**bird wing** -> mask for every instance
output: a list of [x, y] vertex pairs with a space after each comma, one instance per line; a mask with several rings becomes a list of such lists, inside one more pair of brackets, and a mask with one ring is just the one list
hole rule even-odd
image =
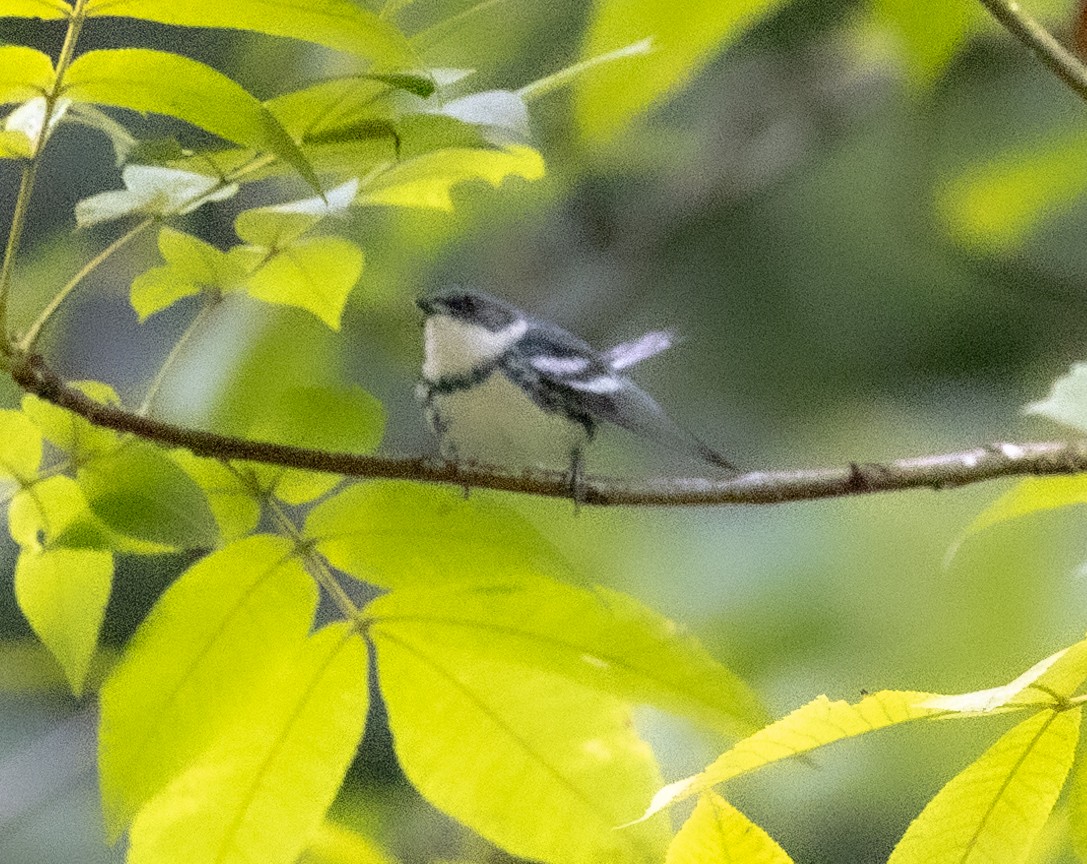
[[[508, 352], [503, 361], [507, 375], [524, 383], [544, 409], [565, 411], [590, 426], [596, 421], [607, 421], [668, 448], [688, 453], [729, 471], [737, 471], [736, 467], [673, 421], [656, 401], [627, 377], [618, 373], [610, 352], [602, 355], [577, 337], [556, 328], [532, 328], [518, 345], [518, 350]], [[653, 344], [661, 346], [653, 350], [647, 334], [639, 359], [643, 359], [667, 347], [660, 338], [654, 337]]]
[[622, 370], [660, 353], [673, 345], [675, 341], [675, 335], [669, 331], [650, 331], [636, 339], [616, 345], [604, 353], [604, 358], [613, 370]]

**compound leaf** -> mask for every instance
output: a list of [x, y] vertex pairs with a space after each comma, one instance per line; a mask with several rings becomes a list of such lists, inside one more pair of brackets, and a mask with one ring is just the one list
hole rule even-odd
[[[42, 96], [53, 86], [54, 70], [52, 59], [45, 53], [25, 46], [13, 45], [0, 46], [0, 104], [23, 102]], [[0, 14], [9, 14], [6, 3]]]
[[745, 864], [792, 864], [792, 859], [766, 832], [720, 796], [711, 791], [702, 795], [693, 813], [684, 824], [672, 842], [665, 859], [665, 864], [706, 864], [710, 862], [741, 862]]
[[43, 450], [42, 434], [34, 423], [22, 412], [13, 410], [0, 410], [0, 477], [12, 478], [21, 484], [30, 483], [37, 474], [41, 462]]

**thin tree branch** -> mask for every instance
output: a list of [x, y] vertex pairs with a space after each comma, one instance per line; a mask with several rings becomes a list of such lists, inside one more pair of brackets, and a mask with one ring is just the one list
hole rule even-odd
[[998, 22], [1023, 44], [1034, 52], [1045, 65], [1083, 99], [1087, 102], [1087, 67], [1038, 22], [1022, 11], [1018, 2], [1011, 0], [980, 0]]
[[[585, 478], [583, 504], [601, 506], [704, 506], [778, 503], [923, 488], [941, 490], [999, 478], [1028, 475], [1058, 475], [1087, 472], [1087, 440], [1063, 442], [999, 443], [960, 452], [910, 458], [887, 463], [855, 463], [839, 468], [752, 472], [731, 479], [673, 478], [637, 481], [598, 477]], [[15, 356], [10, 374], [22, 389], [85, 418], [93, 424], [221, 460], [249, 461], [364, 478], [398, 479], [561, 498], [569, 497], [569, 479], [559, 472], [512, 472], [482, 467], [459, 466], [419, 457], [370, 456], [332, 452], [251, 440], [182, 427], [97, 402], [65, 384], [37, 355]]]

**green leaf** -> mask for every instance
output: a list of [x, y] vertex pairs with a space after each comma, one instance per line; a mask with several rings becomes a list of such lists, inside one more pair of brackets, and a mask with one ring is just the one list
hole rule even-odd
[[1047, 397], [1043, 400], [1028, 405], [1024, 410], [1027, 414], [1038, 414], [1073, 428], [1081, 433], [1087, 433], [1087, 363], [1075, 363], [1068, 374], [1055, 381]]
[[0, 10], [0, 17], [15, 17], [36, 18], [46, 20], [64, 19], [70, 17], [73, 11], [71, 6], [64, 0], [4, 0], [3, 6]]
[[964, 537], [970, 537], [994, 526], [1037, 513], [1077, 505], [1087, 504], [1087, 476], [1082, 475], [1028, 478], [1018, 483], [979, 514], [964, 532]]
[[904, 53], [910, 83], [918, 87], [928, 86], [943, 73], [958, 48], [978, 25], [985, 22], [984, 11], [979, 4], [946, 3], [941, 0], [875, 0], [873, 11], [878, 21], [887, 27], [897, 36]]
[[1080, 861], [1087, 860], [1087, 760], [1080, 758], [1076, 762], [1072, 771], [1069, 783], [1068, 810], [1068, 831], [1072, 847]]
[[170, 458], [198, 484], [206, 496], [224, 542], [230, 542], [242, 538], [257, 528], [261, 514], [261, 503], [247, 484], [232, 470], [218, 460], [200, 457], [185, 450], [176, 450], [169, 454]]
[[529, 522], [515, 512], [478, 495], [466, 499], [454, 490], [393, 481], [374, 481], [353, 485], [312, 509], [303, 528], [307, 538], [317, 541], [317, 548], [337, 568], [357, 578], [385, 588], [436, 587], [444, 584], [497, 582], [504, 585], [520, 577], [532, 581], [542, 576], [571, 577], [571, 568]]
[[95, 651], [110, 592], [113, 573], [113, 556], [108, 552], [85, 549], [59, 549], [40, 551], [23, 549], [16, 564], [14, 579], [15, 595], [20, 608], [34, 631], [60, 664], [74, 694], [81, 695], [91, 659]]
[[359, 181], [352, 179], [319, 196], [282, 204], [243, 211], [235, 220], [235, 230], [239, 237], [247, 243], [270, 249], [283, 248], [314, 227], [325, 218], [346, 212], [357, 194]]
[[365, 76], [348, 76], [320, 82], [277, 96], [266, 103], [267, 107], [296, 139], [307, 140], [312, 136], [344, 127], [361, 120], [389, 122], [397, 112], [391, 98], [394, 92], [387, 83]]
[[0, 410], [0, 478], [9, 477], [24, 485], [29, 483], [36, 477], [41, 462], [43, 449], [42, 434], [33, 422], [23, 412], [12, 410]]
[[234, 721], [202, 755], [141, 809], [131, 828], [128, 864], [157, 864], [164, 861], [183, 861], [195, 864], [294, 864], [331, 804], [361, 739], [368, 706], [367, 647], [346, 622], [327, 626], [303, 642], [274, 676], [266, 678]]
[[394, 860], [371, 839], [338, 823], [326, 820], [317, 830], [299, 864], [397, 864]]
[[582, 57], [588, 59], [647, 38], [653, 39], [654, 51], [633, 63], [611, 63], [598, 67], [581, 81], [576, 93], [576, 115], [583, 133], [588, 139], [597, 141], [613, 137], [635, 116], [682, 84], [718, 51], [740, 36], [746, 29], [780, 5], [778, 0], [692, 0], [680, 10], [669, 0], [602, 0], [597, 5], [582, 50]]
[[364, 260], [363, 252], [355, 243], [338, 237], [319, 237], [299, 240], [272, 253], [244, 282], [250, 296], [266, 302], [301, 308], [313, 314], [333, 330], [339, 330], [341, 317], [349, 294], [360, 278]]
[[406, 39], [392, 24], [349, 0], [234, 0], [224, 3], [213, 0], [187, 0], [181, 4], [173, 0], [91, 0], [87, 5], [87, 15], [127, 16], [171, 25], [236, 29], [304, 40], [377, 61], [387, 66], [414, 65], [414, 57]]
[[673, 622], [661, 617], [625, 595], [603, 589], [591, 591], [540, 579], [533, 583], [445, 588], [432, 585], [411, 589], [396, 590], [375, 600], [366, 610], [374, 632], [386, 633], [405, 643], [434, 643], [465, 656], [524, 665], [630, 701], [651, 703], [734, 734], [750, 734], [770, 721], [754, 694], [735, 675], [714, 660], [697, 641], [681, 632]]
[[707, 864], [711, 862], [741, 862], [745, 864], [792, 864], [792, 859], [765, 831], [717, 794], [709, 792], [702, 795], [693, 813], [680, 830], [669, 847], [664, 864]]
[[200, 293], [205, 287], [226, 288], [241, 280], [245, 275], [226, 253], [191, 235], [168, 227], [162, 227], [158, 237], [158, 247], [167, 264], [147, 270], [133, 281], [130, 294], [132, 305], [142, 321], [153, 313], [169, 307], [182, 298]]
[[319, 181], [298, 147], [267, 108], [238, 84], [209, 66], [179, 55], [145, 49], [126, 48], [86, 52], [73, 62], [65, 78], [65, 95], [74, 100], [164, 114], [181, 119], [230, 141], [268, 151], [293, 167], [315, 189], [320, 190]]
[[949, 782], [915, 819], [891, 855], [888, 864], [930, 864], [935, 861], [986, 864], [1016, 864], [1027, 859], [1032, 842], [1042, 828], [1059, 795], [1074, 758], [1082, 708], [1063, 711], [1041, 711], [1011, 729], [971, 765]]
[[128, 165], [121, 171], [125, 190], [99, 193], [77, 202], [75, 210], [77, 225], [84, 227], [137, 214], [159, 216], [182, 215], [208, 202], [226, 200], [238, 193], [237, 184], [223, 185], [219, 178], [168, 167], [137, 165]]
[[962, 243], [988, 250], [1006, 253], [1018, 249], [1039, 222], [1064, 212], [1080, 199], [1087, 188], [1087, 169], [1081, 157], [1087, 144], [1084, 134], [1073, 134], [1045, 141], [1031, 149], [1005, 153], [984, 164], [974, 166], [947, 182], [938, 195], [937, 208], [952, 234]]
[[843, 739], [858, 736], [889, 726], [949, 713], [945, 710], [926, 707], [928, 700], [936, 698], [936, 694], [905, 691], [881, 691], [866, 697], [856, 704], [829, 700], [824, 694], [735, 745], [700, 773], [665, 786], [654, 796], [645, 816], [649, 817], [676, 802], [704, 792], [715, 785], [779, 761], [792, 758]]
[[69, 120], [96, 130], [106, 135], [114, 149], [115, 163], [118, 167], [123, 166], [142, 144], [128, 130], [125, 126], [106, 113], [89, 104], [78, 104], [72, 106], [68, 114]]
[[[76, 467], [89, 459], [116, 449], [121, 437], [114, 431], [95, 426], [85, 419], [69, 411], [27, 393], [22, 400], [22, 410], [38, 428], [47, 440], [61, 450], [66, 452]], [[104, 404], [119, 405], [120, 401], [116, 393], [109, 385], [94, 381], [80, 381], [69, 384], [94, 400]]]
[[78, 470], [78, 478], [93, 511], [108, 526], [119, 533], [137, 539], [179, 548], [201, 548], [214, 546], [218, 539], [217, 525], [205, 495], [198, 485], [160, 450], [150, 445], [130, 442], [120, 449], [87, 463]]
[[[360, 388], [294, 387], [279, 392], [254, 419], [246, 434], [251, 438], [335, 451], [362, 453], [372, 452], [380, 444], [385, 422], [385, 414], [380, 402]], [[336, 475], [252, 464], [245, 467], [254, 474], [262, 487], [288, 503], [298, 505], [314, 500], [337, 486], [343, 478]]]
[[[53, 60], [45, 53], [28, 47], [16, 45], [0, 46], [0, 104], [24, 102], [44, 95], [52, 88], [54, 76]], [[19, 13], [9, 12], [6, 4], [0, 14], [6, 15]]]
[[668, 839], [667, 826], [659, 820], [619, 831], [615, 827], [633, 818], [653, 787], [657, 773], [649, 748], [633, 732], [629, 709], [610, 697], [560, 678], [514, 664], [466, 656], [442, 639], [406, 639], [382, 626], [370, 632], [377, 652], [377, 667], [398, 759], [410, 781], [434, 805], [516, 856], [566, 864], [597, 864], [602, 861], [660, 862]]
[[538, 151], [526, 146], [512, 145], [501, 150], [451, 148], [437, 151], [404, 161], [373, 177], [362, 185], [357, 202], [361, 205], [378, 205], [435, 209], [450, 212], [454, 209], [451, 193], [454, 186], [469, 181], [485, 181], [498, 189], [507, 177], [519, 177], [529, 181], [540, 179], [544, 174], [544, 163]]
[[117, 837], [141, 806], [196, 759], [237, 718], [257, 681], [278, 671], [310, 629], [317, 588], [294, 557], [287, 539], [257, 535], [230, 545], [196, 562], [166, 590], [140, 628], [102, 689], [99, 764], [104, 811], [111, 835]]
[[39, 481], [19, 492], [11, 502], [8, 520], [9, 530], [13, 539], [23, 547], [33, 550], [62, 547], [78, 549], [110, 549], [112, 545], [110, 531], [92, 512], [78, 483], [72, 478], [61, 475]]

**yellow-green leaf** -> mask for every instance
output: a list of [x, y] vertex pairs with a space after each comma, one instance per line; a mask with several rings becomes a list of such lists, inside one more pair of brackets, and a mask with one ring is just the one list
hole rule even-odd
[[[30, 418], [49, 442], [68, 454], [72, 462], [77, 466], [89, 459], [115, 450], [120, 440], [118, 433], [111, 430], [95, 426], [85, 419], [73, 413], [27, 393], [22, 400], [22, 411]], [[70, 385], [96, 401], [106, 404], [119, 405], [119, 398], [109, 385], [93, 381], [74, 382]]]
[[[52, 60], [47, 54], [29, 47], [14, 45], [0, 46], [0, 104], [24, 102], [47, 93], [53, 85], [54, 71]], [[4, 7], [0, 9], [0, 15], [9, 14], [6, 2]]]
[[711, 791], [701, 796], [693, 813], [684, 824], [669, 847], [664, 864], [710, 864], [714, 862], [725, 864], [792, 864], [792, 859], [766, 832], [723, 798]]
[[949, 3], [944, 0], [875, 0], [873, 10], [879, 22], [886, 26], [897, 36], [902, 48], [910, 82], [916, 86], [926, 86], [941, 75], [968, 34], [984, 21], [984, 11], [980, 4], [960, 3]]
[[973, 166], [948, 182], [940, 192], [937, 205], [952, 234], [965, 244], [1002, 252], [1013, 251], [1021, 245], [1038, 222], [1065, 211], [1081, 197], [1087, 187], [1087, 169], [1081, 157], [1087, 144], [1087, 137], [1080, 133], [1041, 143], [1033, 149], [1012, 152], [996, 157], [984, 164]]
[[689, 0], [679, 7], [668, 0], [603, 0], [597, 4], [582, 49], [582, 57], [588, 59], [651, 38], [654, 50], [635, 61], [602, 65], [581, 80], [576, 93], [576, 114], [583, 134], [592, 141], [613, 137], [635, 116], [682, 84], [715, 53], [740, 36], [745, 30], [779, 5], [778, 0]]
[[0, 410], [0, 478], [11, 478], [22, 484], [28, 484], [37, 474], [42, 456], [42, 434], [32, 421], [20, 411], [8, 410]]
[[141, 320], [154, 313], [168, 307], [182, 298], [197, 294], [206, 287], [225, 288], [240, 280], [244, 274], [234, 266], [233, 261], [226, 253], [192, 235], [164, 226], [159, 232], [158, 247], [167, 264], [147, 270], [133, 281], [130, 292], [131, 303]]
[[233, 0], [227, 3], [211, 0], [89, 0], [86, 13], [91, 16], [127, 16], [171, 25], [236, 29], [304, 40], [377, 61], [387, 66], [414, 66], [413, 56], [406, 39], [392, 24], [350, 0]]
[[1009, 730], [979, 758], [945, 786], [912, 823], [890, 857], [888, 864], [934, 864], [1017, 864], [1026, 860], [1033, 840], [1041, 830], [1060, 793], [1074, 757], [1082, 708], [1063, 711], [1041, 711]]
[[198, 484], [203, 491], [217, 523], [222, 540], [227, 543], [240, 539], [256, 529], [261, 516], [261, 504], [254, 492], [235, 472], [218, 460], [201, 457], [184, 450], [170, 452], [169, 457]]
[[1072, 847], [1081, 862], [1087, 860], [1087, 760], [1081, 758], [1076, 761], [1069, 780], [1068, 813], [1068, 833], [1070, 837]]
[[300, 308], [312, 313], [333, 330], [339, 330], [341, 317], [349, 294], [358, 281], [362, 271], [364, 258], [362, 250], [354, 243], [339, 237], [317, 237], [298, 240], [270, 254], [256, 270], [246, 277], [244, 285], [251, 296], [262, 301]]
[[160, 598], [102, 689], [99, 766], [106, 823], [116, 837], [144, 804], [192, 764], [247, 711], [245, 705], [265, 677], [278, 673], [308, 634], [317, 600], [316, 588], [283, 538], [257, 535], [235, 543], [200, 560], [179, 577]]
[[316, 831], [298, 864], [395, 864], [394, 860], [372, 839], [336, 822], [326, 820]]
[[74, 695], [79, 696], [82, 692], [90, 662], [95, 651], [111, 588], [113, 572], [113, 557], [109, 552], [86, 549], [64, 549], [40, 550], [23, 549], [16, 564], [14, 579], [15, 595], [20, 608], [34, 631], [60, 664]]
[[357, 202], [361, 205], [379, 205], [435, 209], [450, 212], [454, 209], [451, 193], [454, 186], [469, 181], [484, 181], [498, 189], [507, 177], [519, 177], [531, 182], [544, 176], [544, 163], [538, 151], [526, 146], [512, 145], [502, 150], [451, 148], [434, 151], [400, 163], [372, 177], [361, 185]]
[[8, 521], [11, 537], [25, 548], [33, 549], [62, 547], [82, 549], [109, 549], [112, 545], [109, 529], [93, 514], [79, 485], [71, 477], [60, 475], [39, 481], [19, 492], [11, 502]]
[[180, 55], [146, 49], [126, 48], [91, 51], [76, 58], [65, 76], [65, 95], [74, 100], [164, 114], [181, 119], [230, 141], [268, 151], [292, 166], [315, 189], [320, 190], [319, 181], [298, 147], [267, 108], [237, 83], [211, 67]]
[[[128, 864], [159, 864], [164, 861], [182, 861], [188, 864], [295, 864], [331, 804], [361, 738], [368, 707], [367, 646], [347, 622], [327, 626], [294, 646], [294, 651], [275, 672], [255, 687], [243, 709], [222, 726], [214, 743], [139, 810], [130, 832]], [[263, 637], [270, 641], [279, 637], [269, 632]]]
[[1078, 505], [1087, 504], [1087, 475], [1029, 478], [1022, 480], [981, 512], [965, 530], [964, 536], [969, 537], [994, 526], [1040, 512]]
[[65, 19], [72, 14], [72, 7], [63, 0], [5, 0], [0, 8], [0, 17], [16, 17], [37, 18], [45, 20]]
[[840, 740], [861, 735], [893, 725], [939, 715], [947, 715], [948, 711], [924, 706], [938, 694], [904, 691], [881, 691], [866, 697], [856, 704], [829, 700], [824, 694], [737, 744], [700, 773], [665, 786], [653, 798], [645, 816], [652, 815], [676, 802], [700, 793], [715, 785], [781, 760], [789, 759]]
[[343, 214], [355, 199], [358, 189], [358, 180], [352, 179], [328, 191], [323, 195], [285, 203], [242, 211], [235, 220], [235, 230], [239, 237], [247, 243], [270, 249], [279, 249], [287, 246], [327, 217]]
[[443, 584], [498, 582], [504, 585], [518, 578], [538, 579], [541, 574], [569, 578], [571, 570], [545, 538], [519, 514], [478, 494], [468, 499], [454, 490], [393, 481], [376, 481], [353, 485], [312, 509], [305, 523], [305, 533], [334, 566], [357, 578], [386, 588], [437, 587]]
[[711, 657], [699, 643], [676, 626], [625, 595], [603, 589], [589, 590], [546, 580], [532, 582], [514, 581], [506, 585], [441, 587], [436, 585], [391, 591], [366, 607], [374, 631], [395, 635], [398, 640], [415, 644], [434, 642], [462, 655], [525, 665], [633, 702], [651, 703], [734, 734], [750, 734], [770, 721], [758, 700], [742, 681]]
[[237, 184], [223, 184], [220, 178], [170, 167], [133, 164], [124, 166], [122, 173], [123, 190], [112, 190], [96, 194], [76, 203], [75, 212], [77, 224], [84, 227], [137, 214], [159, 216], [183, 215], [207, 202], [226, 200], [238, 193]]
[[618, 831], [615, 827], [635, 817], [659, 776], [650, 751], [633, 731], [629, 709], [614, 699], [564, 679], [515, 664], [466, 656], [440, 639], [407, 639], [383, 626], [370, 631], [377, 653], [377, 672], [386, 704], [398, 759], [411, 782], [433, 804], [516, 856], [568, 864], [598, 864], [602, 861], [655, 864], [663, 858], [669, 831], [660, 819]]

